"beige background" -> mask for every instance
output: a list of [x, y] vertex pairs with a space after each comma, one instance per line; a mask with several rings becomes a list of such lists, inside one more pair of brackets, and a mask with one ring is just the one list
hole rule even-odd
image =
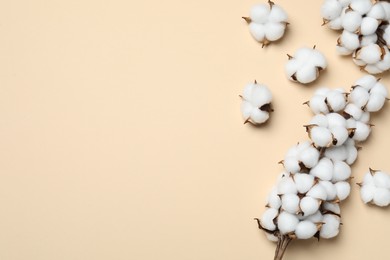
[[[277, 163], [291, 145], [307, 137], [302, 125], [309, 120], [311, 113], [302, 105], [320, 85], [348, 88], [362, 74], [350, 59], [337, 56], [334, 49], [337, 34], [321, 26], [319, 11], [321, 1], [277, 1], [289, 12], [291, 25], [284, 40], [263, 50], [251, 37], [245, 23], [240, 17], [248, 14], [250, 7], [257, 2], [252, 0], [234, 1], [181, 0], [153, 1], [102, 0], [44, 1], [0, 0], [0, 260], [104, 259], [237, 260], [272, 259], [274, 247], [257, 228], [253, 218], [262, 214], [265, 197], [282, 167]], [[388, 259], [388, 236], [390, 232], [390, 210], [363, 206], [358, 196], [358, 191], [355, 186], [351, 198], [343, 204], [343, 227], [340, 237], [330, 241], [311, 241], [292, 243], [285, 259]], [[255, 79], [269, 85], [275, 96], [275, 112], [269, 124], [259, 128], [243, 125], [239, 110], [240, 100], [238, 96], [245, 84]], [[286, 53], [292, 54], [297, 47], [314, 45], [325, 54], [329, 62], [329, 68], [314, 85], [302, 86], [290, 82], [284, 77], [283, 66], [287, 59]], [[372, 119], [376, 126], [370, 140], [366, 143], [353, 170], [358, 181], [369, 166], [390, 171], [389, 153], [390, 109], [388, 105], [381, 114]], [[387, 74], [382, 80], [390, 86], [390, 78]]]

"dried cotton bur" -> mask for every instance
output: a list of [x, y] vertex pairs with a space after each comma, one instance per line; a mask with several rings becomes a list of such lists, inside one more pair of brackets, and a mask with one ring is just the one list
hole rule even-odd
[[334, 30], [339, 30], [341, 34], [337, 41], [336, 50], [341, 55], [352, 55], [354, 63], [367, 72], [371, 74], [378, 74], [386, 71], [390, 69], [390, 30], [389, 26], [390, 14], [390, 5], [389, 1], [366, 0], [325, 0], [321, 8], [321, 14], [323, 18], [323, 24]]
[[287, 14], [280, 6], [269, 0], [268, 3], [259, 4], [252, 7], [249, 17], [242, 17], [249, 25], [250, 32], [254, 39], [262, 44], [262, 47], [266, 46], [272, 42], [276, 41], [282, 38], [285, 32], [286, 27], [288, 24], [287, 20], [288, 18]]
[[272, 98], [272, 94], [266, 85], [260, 84], [256, 82], [249, 84], [244, 88], [243, 95], [240, 96], [242, 100], [241, 107], [241, 112], [244, 120], [244, 124], [249, 122], [255, 125], [261, 124], [265, 122], [269, 119], [270, 112], [274, 112], [271, 105]]
[[374, 76], [368, 75], [359, 79], [351, 89], [350, 93], [346, 93], [341, 89], [333, 89], [322, 88], [316, 91], [312, 99], [306, 103], [315, 114], [305, 127], [310, 140], [300, 142], [289, 149], [280, 163], [285, 167], [267, 199], [266, 210], [260, 219], [256, 219], [260, 229], [264, 230], [269, 240], [277, 242], [277, 246], [274, 259], [281, 259], [290, 241], [297, 239], [322, 238], [329, 239], [338, 235], [341, 223], [340, 202], [346, 199], [350, 194], [351, 166], [357, 158], [359, 148], [357, 144], [368, 139], [372, 126], [369, 122], [371, 112], [379, 111], [383, 106], [387, 98], [387, 89]]
[[388, 206], [390, 203], [390, 175], [382, 171], [378, 171], [370, 169], [369, 168], [369, 172], [365, 174], [363, 182], [357, 184], [361, 187], [360, 192], [361, 198], [364, 203], [369, 203], [377, 206], [384, 207]]
[[320, 51], [316, 50], [314, 45], [313, 49], [305, 47], [298, 49], [293, 56], [289, 55], [288, 56], [289, 59], [285, 66], [285, 71], [287, 78], [294, 82], [298, 82], [303, 84], [307, 84], [312, 82], [316, 80], [319, 76], [320, 72], [326, 68], [327, 64], [326, 60], [324, 56]]

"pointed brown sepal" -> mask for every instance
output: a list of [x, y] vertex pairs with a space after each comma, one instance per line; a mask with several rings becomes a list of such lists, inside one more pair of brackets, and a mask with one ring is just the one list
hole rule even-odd
[[356, 183], [356, 185], [359, 185], [357, 186], [362, 187], [363, 183], [361, 181], [360, 183]]
[[315, 235], [314, 236], [317, 240], [319, 243], [320, 239], [320, 231], [317, 231]]
[[329, 20], [327, 20], [323, 18], [323, 23], [320, 25], [323, 26], [329, 23]]
[[287, 55], [289, 60], [293, 58], [294, 57], [288, 54]]
[[268, 1], [269, 6], [270, 4], [270, 8], [271, 10], [274, 4], [275, 6], [275, 3], [273, 1], [269, 0]]
[[249, 17], [242, 17], [242, 19], [244, 19], [249, 25], [252, 21], [250, 17]]
[[377, 171], [378, 170], [374, 170], [371, 168], [369, 168], [370, 173], [373, 177]]
[[302, 103], [302, 105], [306, 105], [309, 106], [310, 105], [310, 101], [305, 101], [307, 102]]
[[257, 80], [255, 78], [254, 83], [255, 84], [257, 84]]

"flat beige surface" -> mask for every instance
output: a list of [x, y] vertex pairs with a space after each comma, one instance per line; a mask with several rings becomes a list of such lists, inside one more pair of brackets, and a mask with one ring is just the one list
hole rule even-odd
[[[302, 126], [311, 116], [309, 110], [302, 105], [320, 85], [348, 88], [362, 74], [350, 59], [337, 56], [334, 50], [337, 34], [321, 26], [319, 11], [321, 1], [277, 1], [289, 12], [291, 25], [284, 40], [263, 50], [251, 37], [242, 17], [256, 1], [197, 0], [137, 1], [132, 0], [12, 1], [0, 0], [0, 260], [98, 260], [102, 259], [145, 260], [247, 260], [272, 259], [274, 247], [257, 228], [253, 218], [262, 214], [265, 197], [282, 168], [277, 163], [291, 145], [307, 137]], [[363, 206], [355, 186], [350, 199], [343, 204], [343, 227], [339, 238], [329, 241], [311, 241], [292, 243], [285, 260], [326, 259], [388, 259], [388, 239], [390, 231], [390, 210]], [[283, 66], [289, 54], [299, 47], [315, 45], [327, 56], [330, 66], [317, 83], [307, 87], [291, 83], [284, 77]], [[270, 86], [275, 97], [273, 118], [267, 126], [259, 128], [243, 125], [239, 110], [240, 100], [238, 96], [245, 84], [255, 79]], [[387, 104], [382, 114], [374, 117], [372, 122], [376, 125], [353, 170], [358, 181], [369, 166], [390, 171], [389, 151], [390, 108]], [[382, 80], [390, 86], [390, 78], [387, 74]]]

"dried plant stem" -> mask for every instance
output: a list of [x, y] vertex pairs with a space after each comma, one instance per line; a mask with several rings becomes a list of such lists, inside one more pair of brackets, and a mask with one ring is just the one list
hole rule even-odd
[[287, 248], [292, 239], [288, 236], [284, 235], [279, 235], [278, 238], [277, 246], [275, 252], [274, 260], [282, 260], [282, 259]]

